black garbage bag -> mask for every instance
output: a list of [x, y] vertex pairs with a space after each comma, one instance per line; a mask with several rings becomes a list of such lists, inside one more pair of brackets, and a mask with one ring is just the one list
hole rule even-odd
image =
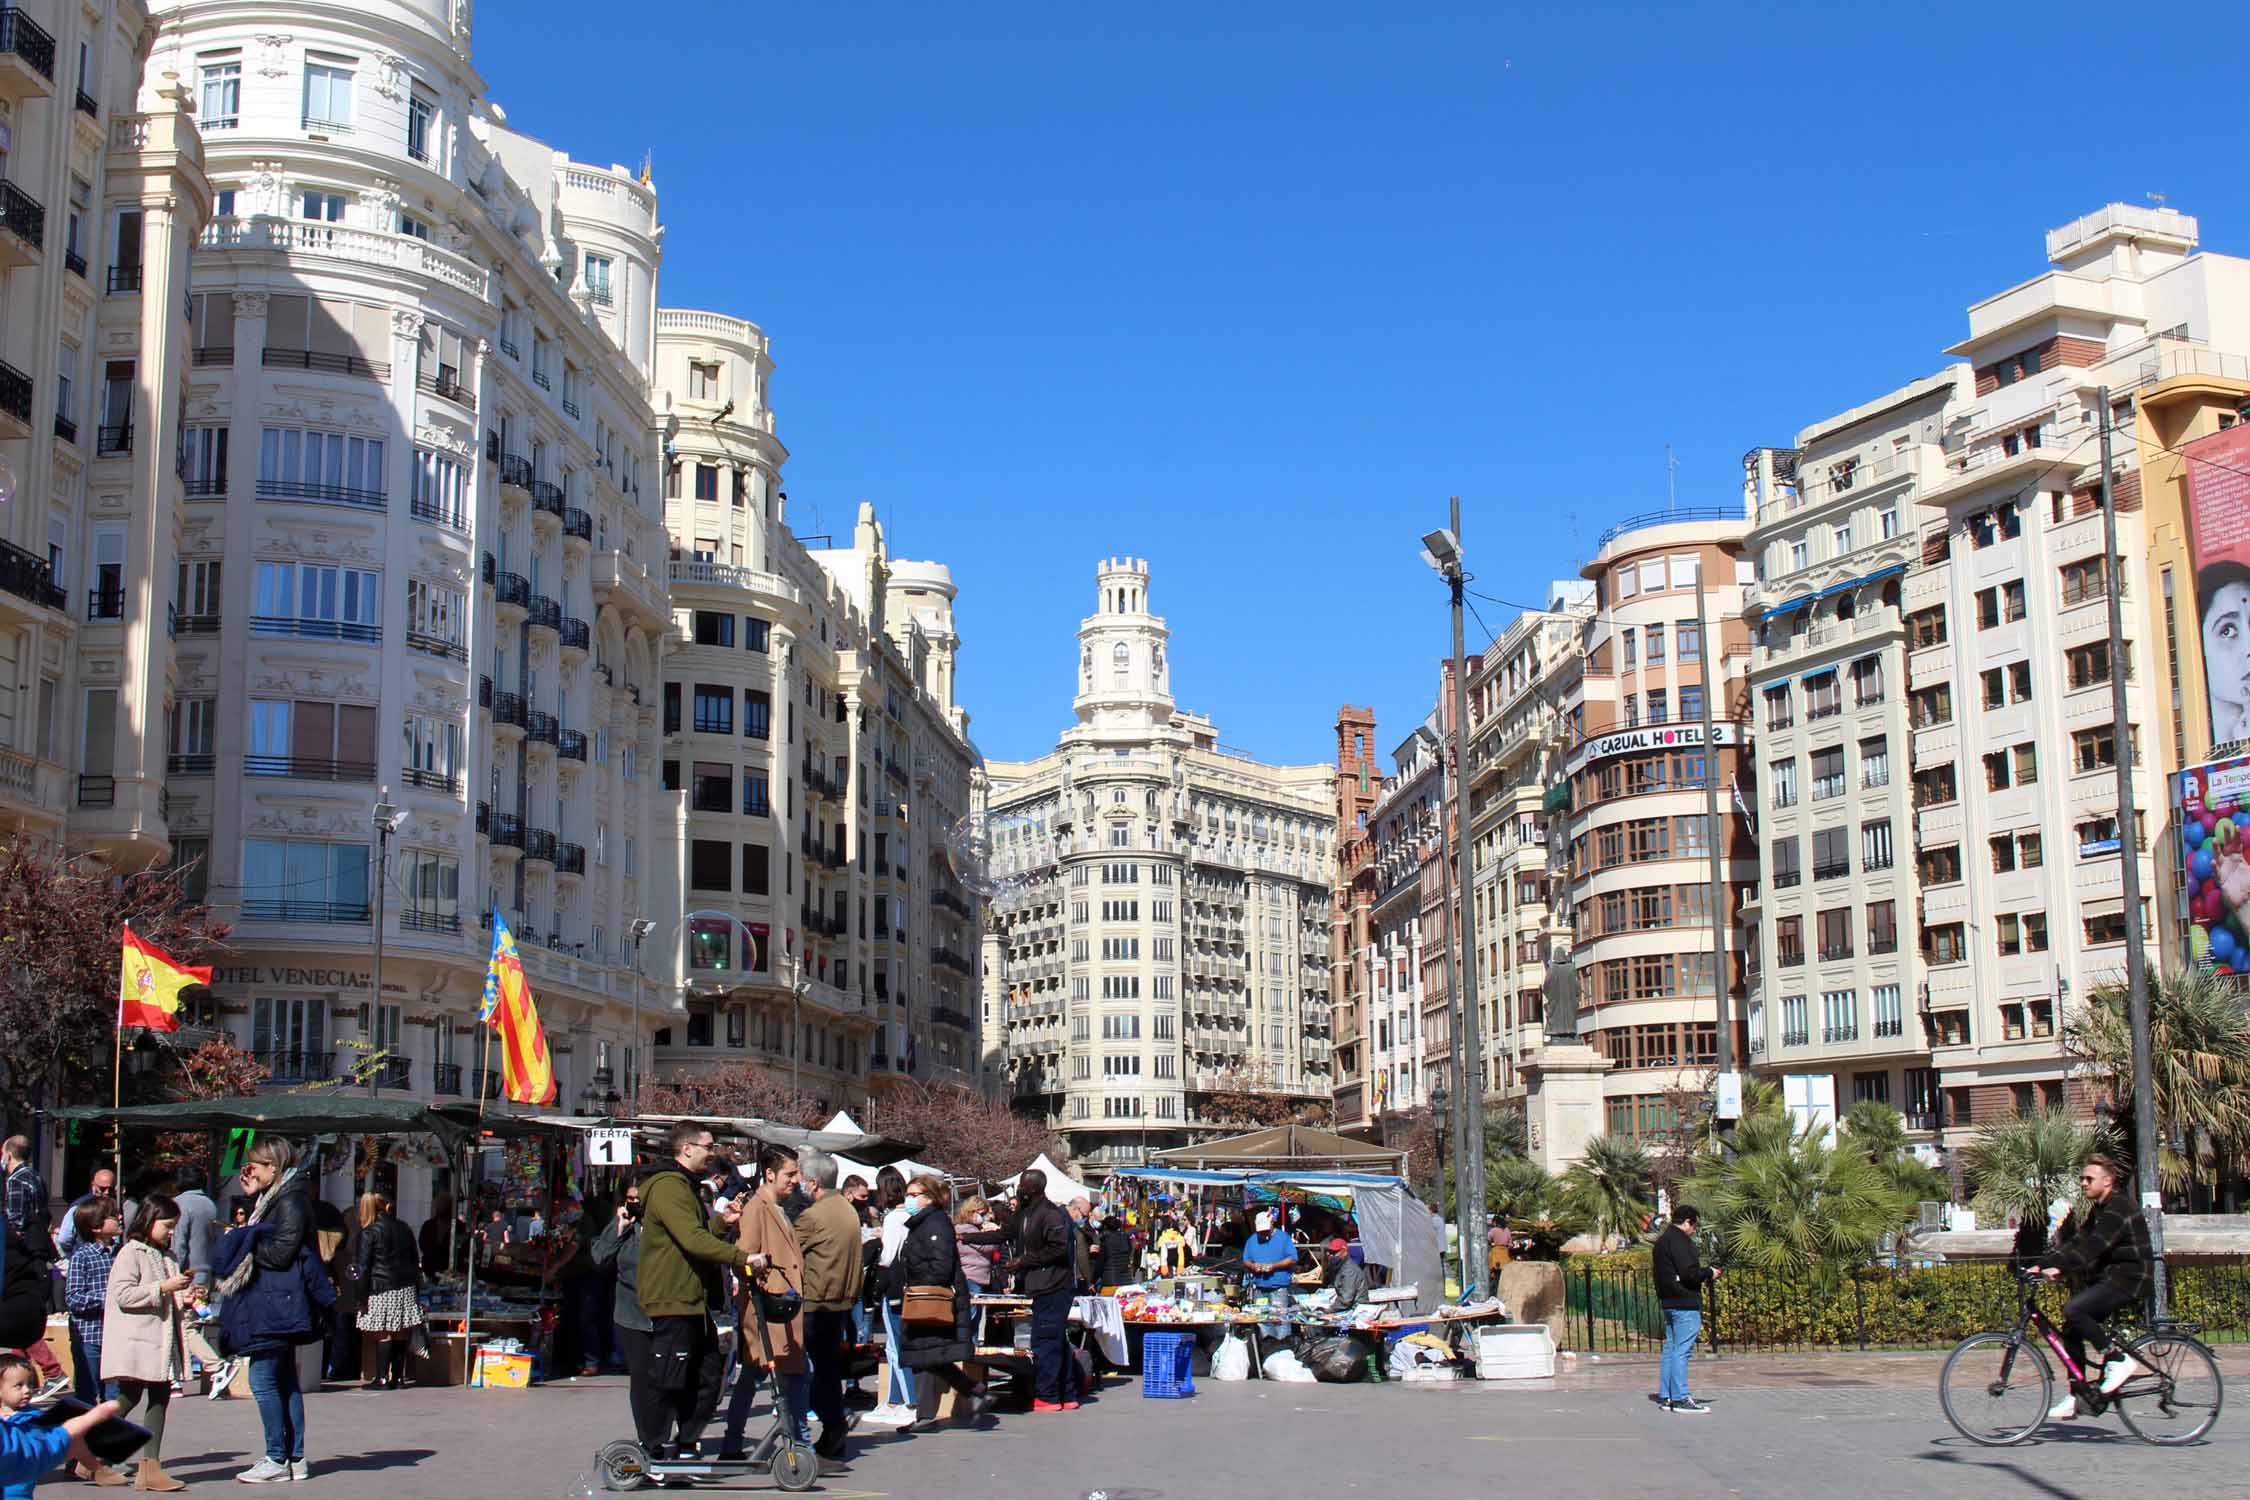
[[1320, 1382], [1349, 1383], [1363, 1379], [1365, 1374], [1365, 1356], [1348, 1334], [1313, 1339], [1300, 1347], [1298, 1357]]

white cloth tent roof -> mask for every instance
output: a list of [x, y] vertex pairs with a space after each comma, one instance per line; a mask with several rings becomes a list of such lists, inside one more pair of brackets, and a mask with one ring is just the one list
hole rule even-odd
[[[1054, 1163], [1043, 1151], [1026, 1170], [1039, 1170], [1044, 1174], [1046, 1183], [1045, 1195], [1051, 1203], [1066, 1204], [1078, 1196], [1091, 1199], [1096, 1196], [1093, 1190], [1072, 1178]], [[1013, 1192], [1022, 1173], [1002, 1184], [1008, 1191]]]
[[[839, 1184], [852, 1177], [862, 1178], [873, 1188], [879, 1169], [837, 1153], [836, 1158]], [[860, 1135], [866, 1134], [845, 1111], [840, 1110], [823, 1128], [823, 1134]], [[944, 1176], [942, 1170], [909, 1158], [893, 1163], [906, 1178], [911, 1179], [917, 1175], [927, 1173]]]

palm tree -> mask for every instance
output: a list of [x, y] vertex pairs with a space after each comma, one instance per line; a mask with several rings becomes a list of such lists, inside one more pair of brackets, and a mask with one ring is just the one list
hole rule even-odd
[[2100, 1144], [2100, 1132], [2092, 1122], [2076, 1118], [2059, 1108], [1986, 1125], [1961, 1152], [1962, 1166], [1976, 1184], [1975, 1205], [1980, 1215], [2002, 1224], [2008, 1217], [2045, 1219], [2055, 1199], [2075, 1200], [2080, 1168]]
[[[2199, 1171], [2225, 1173], [2250, 1147], [2250, 1019], [2239, 982], [2198, 970], [2167, 972], [2153, 981], [2150, 993], [2150, 1051], [2161, 1182], [2170, 1191], [2185, 1191]], [[2083, 1009], [2065, 1018], [2065, 1049], [2083, 1062], [2108, 1096], [2120, 1121], [2132, 1118], [2132, 1047], [2125, 986], [2115, 982], [2096, 987]]]
[[1485, 1152], [1488, 1163], [1505, 1158], [1526, 1156], [1528, 1149], [1528, 1128], [1524, 1109], [1520, 1101], [1487, 1095], [1483, 1109]]
[[1569, 1207], [1584, 1219], [1605, 1246], [1615, 1239], [1637, 1234], [1651, 1207], [1648, 1197], [1652, 1168], [1647, 1152], [1635, 1141], [1604, 1135], [1590, 1139], [1581, 1158], [1570, 1167], [1563, 1181]]
[[1586, 1224], [1573, 1207], [1562, 1180], [1549, 1173], [1535, 1161], [1523, 1156], [1503, 1156], [1489, 1164], [1486, 1181], [1486, 1207], [1494, 1223], [1507, 1227], [1516, 1237], [1518, 1258], [1553, 1258], [1567, 1241], [1586, 1230]]
[[1909, 1195], [1911, 1202], [1944, 1201], [1950, 1197], [1950, 1183], [1944, 1173], [1921, 1162], [1908, 1147], [1902, 1115], [1887, 1104], [1869, 1100], [1855, 1103], [1844, 1118], [1844, 1141], [1867, 1157], [1900, 1191]]
[[1752, 1269], [1785, 1273], [1809, 1268], [1823, 1278], [1871, 1257], [1911, 1212], [1915, 1198], [1861, 1149], [1835, 1146], [1825, 1125], [1796, 1129], [1771, 1086], [1757, 1085], [1746, 1091], [1744, 1116], [1725, 1145], [1704, 1152], [1689, 1183], [1728, 1258]]

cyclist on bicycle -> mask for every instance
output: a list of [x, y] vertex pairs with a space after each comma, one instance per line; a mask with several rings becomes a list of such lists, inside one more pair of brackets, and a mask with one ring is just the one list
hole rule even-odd
[[[2082, 1223], [2076, 1210], [2062, 1222], [2054, 1246], [2039, 1262], [2041, 1274], [2050, 1279], [2067, 1278], [2074, 1291], [2065, 1306], [2062, 1324], [2064, 1348], [2072, 1361], [2085, 1371], [2087, 1340], [2105, 1344], [2099, 1388], [2103, 1396], [2113, 1394], [2131, 1378], [2133, 1364], [2106, 1334], [2105, 1321], [2120, 1310], [2141, 1304], [2149, 1288], [2152, 1258], [2147, 1222], [2139, 1206], [2122, 1191], [2124, 1171], [2108, 1157], [2095, 1155], [2084, 1166], [2079, 1183], [2088, 1205]], [[2076, 1395], [2068, 1393], [2048, 1414], [2049, 1420], [2067, 1421], [2079, 1414]]]

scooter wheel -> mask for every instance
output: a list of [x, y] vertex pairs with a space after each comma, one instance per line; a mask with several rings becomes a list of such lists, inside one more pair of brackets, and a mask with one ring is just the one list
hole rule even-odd
[[819, 1460], [810, 1446], [786, 1443], [776, 1449], [771, 1461], [770, 1475], [779, 1489], [792, 1492], [808, 1490], [817, 1483], [819, 1476]]
[[597, 1454], [596, 1464], [604, 1488], [613, 1492], [631, 1492], [639, 1489], [648, 1483], [645, 1454], [637, 1442], [621, 1439], [605, 1445]]

